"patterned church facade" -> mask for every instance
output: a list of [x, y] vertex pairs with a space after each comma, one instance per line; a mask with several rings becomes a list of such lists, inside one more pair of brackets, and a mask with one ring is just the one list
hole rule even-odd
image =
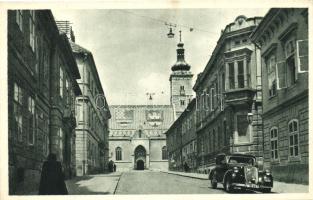
[[110, 109], [112, 116], [109, 122], [110, 131], [109, 138], [109, 160], [112, 160], [116, 165], [116, 170], [121, 171], [150, 169], [151, 170], [164, 170], [168, 169], [166, 138], [165, 134], [164, 134], [174, 121], [174, 113], [171, 105], [112, 105]]

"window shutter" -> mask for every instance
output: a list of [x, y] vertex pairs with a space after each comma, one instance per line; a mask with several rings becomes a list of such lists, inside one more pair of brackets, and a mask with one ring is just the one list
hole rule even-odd
[[297, 43], [297, 56], [298, 72], [301, 73], [308, 72], [308, 40], [298, 40]]
[[276, 72], [277, 86], [277, 90], [282, 89], [287, 87], [287, 72], [286, 65], [285, 61], [281, 62], [278, 62], [276, 65]]

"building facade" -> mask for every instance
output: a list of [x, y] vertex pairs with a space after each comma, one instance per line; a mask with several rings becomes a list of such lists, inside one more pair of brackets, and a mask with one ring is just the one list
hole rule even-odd
[[[10, 10], [8, 13], [8, 92], [9, 154], [9, 194], [26, 194], [31, 191], [37, 191], [40, 178], [41, 168], [43, 162], [49, 153], [56, 153], [58, 157], [64, 167], [66, 176], [69, 177], [73, 167], [71, 151], [73, 144], [72, 134], [75, 126], [75, 116], [73, 108], [75, 96], [80, 93], [76, 80], [80, 78], [76, 64], [71, 53], [70, 47], [68, 42], [64, 35], [60, 35], [51, 12], [47, 10]], [[65, 73], [66, 79], [59, 86], [60, 81], [59, 72], [60, 67]], [[62, 88], [63, 98], [59, 95]], [[62, 135], [58, 130], [63, 130]]]
[[166, 133], [166, 139], [168, 150], [168, 154], [169, 158], [168, 160], [169, 170], [180, 171], [187, 170], [183, 168], [188, 165], [188, 171], [197, 171], [197, 151], [196, 128], [195, 126], [196, 122], [196, 99], [193, 99], [188, 105], [184, 111], [172, 125]]
[[222, 32], [210, 59], [207, 64], [203, 72], [199, 74], [196, 82], [193, 88], [196, 93], [196, 99], [197, 103], [196, 107], [197, 117], [196, 123], [198, 164], [199, 171], [206, 171], [213, 165], [215, 156], [219, 153], [243, 153], [256, 155], [258, 157], [262, 156], [262, 121], [261, 117], [262, 109], [261, 73], [260, 52], [248, 37], [262, 19], [259, 17], [250, 18], [240, 15], [232, 23], [228, 24]]
[[169, 79], [170, 81], [170, 102], [173, 107], [175, 114], [175, 119], [179, 117], [180, 115], [185, 109], [191, 100], [193, 96], [192, 83], [192, 79], [193, 75], [190, 70], [191, 66], [185, 61], [185, 57], [184, 52], [185, 52], [184, 45], [180, 39], [180, 41], [177, 46], [177, 60], [175, 64], [171, 67], [172, 72]]
[[173, 107], [169, 105], [114, 105], [109, 107], [113, 117], [109, 120], [110, 134], [109, 139], [110, 159], [117, 165], [117, 171], [127, 171], [133, 169], [141, 170], [146, 169], [164, 170], [168, 169], [167, 150], [165, 133], [172, 123], [174, 119]]
[[51, 153], [55, 153], [63, 165], [65, 174], [66, 177], [70, 177], [76, 174], [75, 165], [75, 154], [71, 154], [75, 147], [75, 131], [76, 123], [75, 100], [76, 96], [80, 95], [81, 91], [75, 79], [80, 79], [80, 75], [78, 69], [75, 59], [72, 53], [70, 44], [66, 35], [61, 33], [59, 39], [56, 43], [51, 61], [52, 68], [50, 69], [51, 75], [50, 82], [51, 80], [51, 89], [50, 100], [51, 104], [50, 117], [50, 149]]
[[308, 156], [309, 152], [308, 143], [309, 138], [308, 131], [308, 66], [308, 9], [301, 8], [293, 9], [283, 9], [275, 8], [270, 10], [256, 29], [251, 36], [254, 42], [261, 48], [262, 62], [263, 103], [263, 116], [264, 148], [265, 164], [270, 165], [275, 179], [289, 182], [308, 183], [308, 166], [309, 160]]
[[84, 48], [73, 42], [71, 42], [72, 50], [77, 62], [79, 71], [81, 75], [81, 79], [77, 81], [82, 92], [82, 95], [78, 96], [76, 99], [77, 118], [78, 124], [76, 128], [76, 170], [78, 177], [87, 174], [102, 173], [107, 171], [108, 161], [108, 152], [109, 148], [108, 143], [109, 132], [108, 125], [108, 121], [111, 116], [110, 112], [104, 93], [98, 74], [92, 53]]

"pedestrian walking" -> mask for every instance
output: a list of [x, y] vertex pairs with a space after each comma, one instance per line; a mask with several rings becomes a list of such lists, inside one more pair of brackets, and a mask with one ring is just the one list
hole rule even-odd
[[56, 160], [56, 154], [52, 153], [48, 155], [47, 161], [44, 162], [42, 168], [40, 183], [39, 188], [39, 195], [63, 195], [68, 194], [64, 178], [64, 174], [62, 170], [62, 166], [60, 162]]
[[113, 172], [113, 161], [111, 159], [108, 164], [109, 170], [109, 172]]
[[116, 164], [114, 162], [113, 167], [114, 172], [116, 172]]

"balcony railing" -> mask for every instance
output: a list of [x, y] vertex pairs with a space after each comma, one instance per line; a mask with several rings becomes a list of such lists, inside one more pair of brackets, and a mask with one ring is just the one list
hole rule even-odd
[[247, 88], [239, 88], [241, 89], [237, 89], [225, 91], [225, 103], [229, 105], [237, 105], [249, 103], [253, 103], [252, 102], [256, 93], [256, 91], [255, 89]]

